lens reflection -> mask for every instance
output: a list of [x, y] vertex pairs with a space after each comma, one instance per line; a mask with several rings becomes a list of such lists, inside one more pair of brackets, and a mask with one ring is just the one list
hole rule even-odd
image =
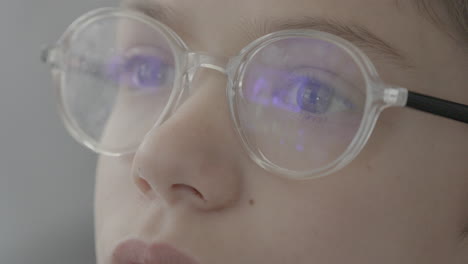
[[309, 171], [325, 167], [343, 154], [357, 133], [363, 114], [365, 103], [365, 81], [359, 68], [347, 52], [338, 46], [324, 40], [301, 37], [296, 37], [276, 41], [263, 48], [254, 55], [245, 70], [245, 74], [240, 96], [237, 100], [240, 125], [246, 140], [253, 150], [260, 156], [277, 166], [294, 171]]
[[165, 108], [171, 95], [174, 82], [175, 68], [174, 57], [169, 42], [164, 33], [152, 25], [125, 16], [111, 15], [88, 24], [75, 32], [69, 44], [62, 87], [64, 104], [70, 119], [80, 132], [93, 144], [107, 152], [121, 153], [134, 148], [139, 145], [144, 136], [159, 119]]

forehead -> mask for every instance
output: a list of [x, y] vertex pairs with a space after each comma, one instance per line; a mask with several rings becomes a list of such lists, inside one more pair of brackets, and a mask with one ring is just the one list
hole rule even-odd
[[308, 13], [316, 11], [330, 10], [338, 11], [340, 10], [361, 9], [381, 7], [381, 8], [398, 7], [401, 3], [394, 0], [238, 0], [234, 1], [228, 0], [200, 0], [196, 1], [186, 0], [143, 0], [143, 2], [157, 2], [163, 5], [176, 7], [187, 8], [187, 10], [191, 10], [195, 9], [198, 11], [205, 10], [209, 12], [217, 11], [227, 14], [225, 13], [239, 14], [240, 12], [256, 14], [261, 13], [270, 13], [268, 14], [304, 11]]
[[[254, 0], [238, 0], [234, 1], [220, 0], [200, 0], [196, 1], [178, 0], [129, 0], [123, 2], [132, 6], [155, 7], [155, 13], [160, 13], [158, 9], [163, 9], [166, 17], [164, 22], [172, 28], [195, 49], [213, 52], [217, 51], [233, 55], [241, 47], [254, 39], [267, 34], [270, 22], [274, 20], [292, 20], [306, 17], [311, 18], [338, 20], [344, 24], [355, 24], [367, 27], [372, 30], [377, 24], [384, 25], [385, 21], [394, 20], [402, 21], [404, 17], [394, 0]], [[375, 31], [382, 35], [386, 33], [378, 25]]]
[[347, 21], [353, 22], [370, 20], [375, 23], [376, 20], [382, 20], [386, 17], [394, 17], [399, 13], [398, 4], [393, 0], [238, 0], [234, 1], [228, 0], [199, 0], [195, 1], [181, 0], [128, 0], [127, 2], [145, 3], [149, 4], [154, 3], [170, 8], [176, 12], [182, 22], [190, 22], [190, 25], [184, 25], [197, 29], [201, 27], [205, 29], [214, 29], [234, 27], [246, 20], [263, 20], [266, 18], [290, 18], [306, 16], [338, 18]]

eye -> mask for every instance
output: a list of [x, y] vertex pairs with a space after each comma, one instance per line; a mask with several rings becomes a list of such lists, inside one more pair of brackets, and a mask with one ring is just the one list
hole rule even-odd
[[162, 89], [170, 89], [169, 84], [173, 83], [174, 73], [174, 68], [173, 63], [167, 62], [163, 53], [155, 49], [143, 48], [131, 49], [125, 56], [112, 59], [114, 60], [109, 64], [109, 76], [120, 86], [124, 86], [128, 89], [137, 92], [147, 93], [150, 92], [156, 92]]
[[351, 96], [347, 96], [347, 93], [352, 90], [349, 85], [332, 74], [328, 72], [313, 68], [307, 68], [291, 72], [287, 74], [286, 81], [280, 82], [280, 86], [276, 90], [272, 100], [279, 102], [288, 109], [295, 109], [295, 112], [305, 112], [317, 115], [321, 115], [329, 113], [345, 111], [353, 109], [354, 105], [351, 100]]
[[164, 85], [167, 81], [169, 69], [169, 66], [164, 63], [160, 57], [153, 56], [136, 55], [128, 59], [125, 64], [125, 73], [129, 74], [132, 86], [140, 88], [156, 88]]
[[296, 101], [298, 105], [302, 110], [310, 112], [316, 114], [321, 114], [327, 112], [333, 99], [335, 94], [334, 89], [330, 87], [326, 84], [315, 79], [310, 78], [306, 76], [299, 76], [293, 83], [294, 87], [293, 88], [297, 90], [296, 95]]

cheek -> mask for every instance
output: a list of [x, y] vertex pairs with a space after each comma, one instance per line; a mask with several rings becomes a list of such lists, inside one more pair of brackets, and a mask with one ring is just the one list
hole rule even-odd
[[131, 189], [129, 188], [131, 183], [129, 179], [130, 169], [118, 162], [113, 161], [112, 158], [104, 157], [100, 157], [97, 168], [96, 177], [95, 204], [96, 229], [102, 229], [109, 219], [121, 209], [120, 205], [127, 200]]
[[[398, 259], [412, 260], [404, 263], [419, 263], [415, 258], [423, 256], [428, 259], [447, 254], [451, 232], [446, 229], [454, 224], [446, 220], [451, 217], [448, 208], [438, 212], [450, 216], [440, 217], [429, 217], [431, 211], [441, 209], [428, 198], [420, 187], [418, 181], [411, 179], [405, 181], [390, 172], [378, 171], [386, 167], [376, 168], [372, 172], [367, 169], [366, 164], [358, 161], [338, 173], [329, 176], [308, 181], [298, 181], [282, 180], [270, 175], [271, 179], [265, 179], [257, 184], [253, 184], [255, 196], [255, 209], [250, 216], [257, 224], [256, 235], [275, 247], [305, 258], [313, 256], [317, 263], [398, 263]], [[381, 262], [382, 256], [389, 256], [388, 262]], [[434, 230], [428, 230], [427, 226], [432, 226]], [[448, 203], [443, 207], [451, 207]], [[348, 262], [352, 260], [362, 262]], [[423, 263], [437, 263], [429, 261]]]
[[[133, 236], [136, 231], [135, 227], [139, 227], [138, 221], [144, 218], [149, 210], [131, 177], [131, 164], [132, 156], [127, 159], [101, 156], [99, 160], [96, 176], [95, 205], [95, 224], [97, 252], [100, 258], [109, 255], [116, 244], [124, 238]], [[157, 214], [154, 209], [157, 208], [157, 203], [152, 203], [153, 223], [157, 223], [158, 219]]]
[[135, 150], [146, 134], [156, 123], [163, 112], [166, 105], [166, 100], [150, 95], [132, 95], [130, 92], [124, 93], [123, 92], [118, 95], [109, 117], [106, 122], [100, 143], [104, 148], [119, 152], [125, 152]]
[[[351, 249], [359, 251], [364, 249], [364, 245], [359, 245], [360, 240], [372, 240], [375, 244], [378, 240], [378, 225], [383, 223], [381, 218], [378, 222], [372, 215], [376, 215], [379, 209], [375, 204], [368, 204], [364, 188], [361, 184], [336, 177], [321, 178], [310, 181], [294, 181], [277, 179], [277, 176], [269, 175], [272, 179], [263, 181], [255, 192], [255, 209], [250, 216], [256, 224], [255, 234], [278, 252], [278, 256], [285, 254], [292, 254], [291, 259], [297, 259], [299, 263], [310, 263], [311, 256], [319, 263], [349, 263], [349, 258], [356, 259]], [[340, 175], [348, 178], [352, 175]]]

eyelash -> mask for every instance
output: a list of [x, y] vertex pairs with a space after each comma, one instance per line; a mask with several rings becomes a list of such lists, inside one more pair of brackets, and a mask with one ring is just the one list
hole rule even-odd
[[137, 47], [131, 49], [122, 56], [117, 57], [111, 60], [108, 64], [108, 75], [111, 80], [132, 90], [146, 92], [153, 92], [158, 88], [165, 86], [170, 80], [174, 73], [174, 68], [172, 64], [167, 62], [166, 56], [160, 55], [161, 51], [159, 49], [151, 47]]
[[[353, 109], [354, 105], [350, 99], [346, 98], [342, 91], [346, 91], [346, 88], [339, 88], [340, 85], [344, 85], [344, 82], [336, 80], [336, 76], [332, 79], [327, 81], [325, 77], [319, 75], [332, 75], [320, 69], [307, 67], [297, 67], [296, 69], [288, 71], [288, 75], [293, 74], [284, 82], [279, 82], [275, 87], [273, 93], [273, 103], [279, 105], [295, 112], [299, 112], [303, 114], [319, 115], [324, 114], [334, 105], [335, 109], [338, 102], [342, 105], [341, 108], [346, 107], [346, 109]], [[303, 100], [313, 100], [315, 101], [306, 106]], [[304, 93], [309, 92], [308, 96], [313, 96], [311, 97], [305, 98]], [[279, 95], [283, 101], [281, 104], [278, 100]], [[325, 105], [319, 105], [322, 101]], [[313, 85], [312, 89], [309, 85]], [[313, 88], [317, 88], [312, 91]]]

